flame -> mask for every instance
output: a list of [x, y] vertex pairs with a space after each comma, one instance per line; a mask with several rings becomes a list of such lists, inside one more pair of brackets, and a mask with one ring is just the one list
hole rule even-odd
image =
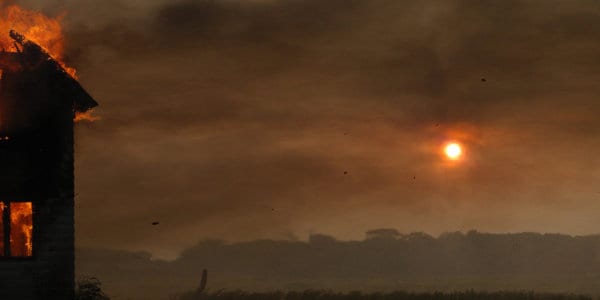
[[[67, 66], [64, 62], [64, 57], [65, 41], [63, 29], [61, 24], [64, 14], [54, 18], [50, 17], [38, 12], [22, 8], [16, 5], [8, 5], [0, 8], [0, 48], [10, 52], [16, 52], [17, 50], [12, 39], [8, 35], [9, 30], [14, 30], [25, 36], [29, 40], [39, 45], [53, 58], [60, 63], [67, 73], [76, 78], [76, 69]], [[2, 0], [0, 0], [1, 7]]]
[[6, 206], [4, 202], [0, 202], [0, 256], [3, 256], [5, 252], [4, 237], [4, 223], [3, 221], [4, 211], [6, 208]]
[[[75, 69], [66, 65], [64, 61], [65, 40], [63, 29], [61, 24], [64, 14], [54, 18], [45, 15], [39, 12], [25, 9], [16, 5], [3, 5], [3, 0], [0, 0], [0, 50], [11, 52], [15, 52], [20, 51], [8, 34], [11, 29], [23, 35], [27, 39], [35, 43], [44, 49], [53, 59], [57, 61], [68, 74], [77, 79], [76, 73]], [[99, 120], [99, 117], [93, 116], [91, 112], [77, 112], [74, 117], [74, 122], [85, 121], [91, 122]]]
[[11, 256], [32, 256], [32, 242], [33, 220], [32, 202], [12, 202], [10, 205], [10, 218], [11, 222], [10, 235], [10, 242]]
[[[11, 256], [20, 257], [25, 257], [32, 256], [33, 252], [32, 242], [33, 224], [33, 217], [32, 202], [14, 202], [10, 204], [10, 252]], [[3, 223], [4, 212], [7, 208], [5, 202], [1, 200], [0, 205], [0, 256], [4, 256], [4, 221]]]
[[92, 122], [97, 121], [101, 119], [99, 116], [94, 115], [94, 111], [92, 109], [85, 112], [75, 112], [74, 122]]

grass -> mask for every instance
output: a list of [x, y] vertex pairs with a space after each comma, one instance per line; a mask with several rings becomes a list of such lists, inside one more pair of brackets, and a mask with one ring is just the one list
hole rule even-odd
[[366, 293], [358, 292], [340, 293], [327, 291], [308, 290], [296, 292], [255, 292], [233, 291], [223, 291], [204, 293], [198, 297], [192, 293], [184, 294], [174, 299], [181, 300], [592, 300], [592, 297], [582, 295], [564, 294], [537, 293], [531, 292], [481, 292], [469, 291], [445, 293], [438, 292], [426, 293], [391, 292], [389, 293]]

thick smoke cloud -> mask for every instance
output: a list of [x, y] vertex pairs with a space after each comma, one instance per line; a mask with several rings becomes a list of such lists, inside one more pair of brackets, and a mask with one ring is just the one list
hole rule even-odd
[[[77, 126], [78, 241], [80, 245], [149, 250], [161, 256], [171, 256], [202, 238], [246, 239], [296, 236], [305, 237], [311, 232], [326, 232], [342, 238], [360, 238], [365, 229], [383, 227], [434, 233], [475, 228], [484, 231], [546, 231], [577, 234], [596, 232], [599, 222], [593, 213], [599, 209], [595, 184], [598, 180], [598, 103], [600, 8], [595, 1], [402, 1], [314, 0], [114, 1], [100, 6], [93, 1], [64, 1], [38, 3], [24, 0], [22, 4], [56, 15], [66, 11], [69, 62], [78, 68], [82, 82], [99, 101], [102, 121]], [[452, 138], [464, 141], [468, 158], [457, 167], [450, 167], [438, 156], [439, 145]], [[157, 227], [148, 226], [155, 219], [162, 223]]]

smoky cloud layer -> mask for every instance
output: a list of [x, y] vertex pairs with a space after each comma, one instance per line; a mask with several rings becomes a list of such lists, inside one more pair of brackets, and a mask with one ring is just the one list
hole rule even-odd
[[[20, 1], [24, 5], [55, 15], [65, 12], [68, 62], [77, 67], [82, 83], [102, 106], [96, 112], [103, 120], [77, 126], [77, 240], [82, 246], [149, 250], [161, 257], [174, 257], [181, 249], [201, 239], [305, 238], [309, 233], [323, 232], [343, 238], [358, 238], [368, 228], [389, 227], [434, 233], [475, 228], [484, 231], [536, 231], [578, 234], [598, 232], [599, 158], [598, 81], [600, 77], [600, 5], [594, 1], [424, 1], [292, 0], [137, 1], [114, 0], [102, 3], [68, 0], [49, 2]], [[439, 155], [440, 148], [448, 140], [460, 140], [465, 146], [465, 160], [452, 166]]]

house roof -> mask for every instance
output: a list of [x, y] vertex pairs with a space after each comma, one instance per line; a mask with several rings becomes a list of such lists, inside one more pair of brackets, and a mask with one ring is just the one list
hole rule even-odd
[[17, 47], [18, 52], [0, 52], [0, 69], [10, 71], [17, 72], [23, 70], [37, 70], [42, 69], [49, 74], [46, 75], [54, 81], [56, 88], [60, 89], [61, 94], [68, 95], [69, 101], [73, 102], [73, 109], [78, 112], [84, 112], [99, 105], [87, 92], [74, 77], [67, 72], [58, 61], [53, 58], [39, 45], [27, 39], [22, 35], [11, 29], [9, 35], [14, 40]]

